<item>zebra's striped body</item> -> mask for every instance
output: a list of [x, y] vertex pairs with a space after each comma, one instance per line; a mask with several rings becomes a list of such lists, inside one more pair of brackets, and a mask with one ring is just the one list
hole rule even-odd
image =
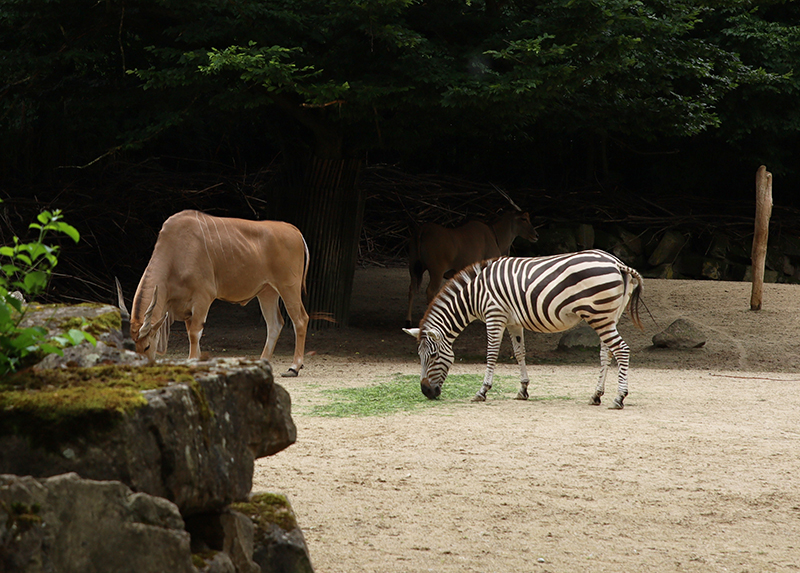
[[452, 347], [455, 338], [474, 320], [482, 320], [486, 325], [488, 343], [486, 372], [483, 384], [473, 400], [483, 401], [492, 385], [493, 375], [504, 330], [509, 330], [515, 355], [520, 367], [521, 386], [517, 399], [527, 399], [528, 377], [525, 362], [524, 329], [539, 332], [557, 332], [568, 330], [583, 319], [599, 334], [601, 345], [601, 372], [597, 387], [590, 403], [599, 404], [604, 391], [604, 383], [612, 355], [618, 363], [618, 395], [612, 407], [621, 409], [628, 393], [627, 376], [629, 361], [629, 348], [617, 331], [617, 324], [628, 305], [634, 322], [639, 327], [638, 306], [642, 289], [642, 280], [640, 274], [608, 253], [597, 250], [535, 258], [505, 257], [477, 263], [460, 272], [445, 286], [431, 303], [418, 329], [406, 329], [407, 333], [417, 337], [422, 366], [421, 387], [424, 395], [432, 399], [438, 397], [454, 357]]

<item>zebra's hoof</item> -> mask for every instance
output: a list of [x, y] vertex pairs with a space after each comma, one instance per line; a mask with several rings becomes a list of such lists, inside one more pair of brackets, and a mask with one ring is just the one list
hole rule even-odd
[[590, 398], [589, 405], [600, 405], [601, 403], [601, 396], [596, 394]]
[[519, 391], [515, 398], [515, 399], [520, 400], [526, 400], [529, 398], [529, 394], [526, 392]]
[[476, 394], [471, 400], [473, 402], [484, 402], [486, 401], [486, 397], [485, 396], [480, 394]]
[[623, 399], [622, 397], [617, 397], [613, 402], [613, 404], [608, 408], [611, 409], [620, 410], [624, 408]]

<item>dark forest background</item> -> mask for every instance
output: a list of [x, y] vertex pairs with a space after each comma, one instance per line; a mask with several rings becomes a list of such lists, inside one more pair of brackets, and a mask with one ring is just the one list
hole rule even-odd
[[752, 226], [755, 172], [762, 163], [774, 174], [774, 234], [800, 238], [800, 144], [800, 3], [779, 1], [483, 0], [295, 0], [287, 1], [239, 0], [8, 0], [0, 4], [0, 199], [0, 243], [28, 234], [27, 225], [42, 208], [60, 208], [84, 236], [79, 246], [65, 245], [50, 296], [70, 300], [112, 300], [113, 276], [119, 276], [130, 295], [148, 260], [162, 221], [183, 208], [197, 208], [218, 215], [289, 220], [302, 228], [315, 253], [336, 241], [337, 247], [314, 260], [320, 289], [348, 291], [355, 257], [402, 261], [405, 230], [412, 222], [488, 214], [508, 205], [492, 186], [503, 188], [542, 225], [574, 222], [630, 226], [634, 232], [657, 234], [677, 226], [699, 235], [724, 228], [745, 244]]

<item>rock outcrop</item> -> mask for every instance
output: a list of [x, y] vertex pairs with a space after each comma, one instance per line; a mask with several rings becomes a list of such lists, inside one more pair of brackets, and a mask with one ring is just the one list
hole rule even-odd
[[184, 530], [184, 523], [177, 506], [162, 498], [142, 493], [135, 493], [121, 482], [84, 480], [72, 473], [39, 480], [29, 477], [0, 475], [0, 571], [19, 573], [102, 573], [114, 571], [134, 571], [138, 573], [195, 573], [190, 548], [190, 535]]
[[[122, 481], [135, 491], [162, 497], [176, 503], [183, 515], [222, 509], [234, 501], [246, 500], [251, 490], [254, 460], [280, 451], [296, 441], [296, 429], [290, 415], [290, 397], [282, 387], [273, 383], [269, 363], [220, 360], [204, 366], [186, 368], [193, 379], [141, 392], [146, 403], [126, 414], [87, 409], [81, 415], [64, 413], [64, 420], [50, 420], [51, 411], [6, 404], [0, 423], [0, 473], [46, 477], [74, 471], [85, 479]], [[147, 373], [147, 369], [117, 369], [119, 376]], [[55, 393], [68, 391], [55, 387]]]
[[90, 310], [91, 317], [46, 309], [48, 326], [87, 328], [87, 322], [97, 327], [98, 347], [85, 344], [66, 349], [63, 357], [50, 356], [36, 368], [0, 382], [0, 475], [0, 502], [0, 573], [89, 572], [121, 571], [186, 573], [253, 573], [262, 572], [309, 573], [313, 571], [302, 534], [285, 497], [269, 511], [265, 499], [275, 494], [250, 495], [255, 459], [279, 452], [296, 441], [289, 394], [275, 382], [268, 362], [224, 359], [198, 363], [176, 362], [147, 366], [124, 346], [117, 324], [105, 325], [109, 306]]

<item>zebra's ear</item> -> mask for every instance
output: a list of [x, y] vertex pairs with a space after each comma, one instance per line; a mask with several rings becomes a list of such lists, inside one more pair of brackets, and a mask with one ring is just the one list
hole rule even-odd
[[431, 330], [426, 331], [426, 335], [428, 339], [437, 342], [441, 339], [441, 337], [440, 333], [436, 330], [433, 329]]
[[418, 339], [419, 338], [420, 330], [419, 328], [410, 328], [412, 329], [403, 328], [403, 331], [411, 336]]

